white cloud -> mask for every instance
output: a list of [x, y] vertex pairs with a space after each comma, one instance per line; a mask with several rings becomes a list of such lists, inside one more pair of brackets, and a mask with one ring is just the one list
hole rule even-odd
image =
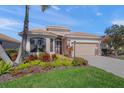
[[113, 20], [111, 23], [113, 24], [124, 25], [124, 20]]
[[77, 9], [82, 7], [78, 5], [72, 5], [74, 6], [70, 6], [65, 9], [66, 12], [69, 12], [73, 10], [73, 9]]
[[29, 26], [30, 29], [39, 28], [45, 28], [45, 25], [43, 25], [39, 23], [39, 24], [34, 22], [30, 22], [29, 24], [30, 28]]
[[70, 12], [74, 9], [79, 8], [78, 6], [73, 6], [71, 7], [67, 7], [69, 8], [65, 9], [66, 12]]
[[72, 8], [68, 8], [64, 11], [69, 12], [73, 9]]
[[18, 21], [10, 19], [2, 18], [0, 18], [0, 27], [1, 29], [12, 30], [13, 28], [14, 27], [15, 27], [21, 24], [18, 22]]
[[57, 11], [50, 10], [48, 11], [47, 11], [43, 14], [45, 15], [40, 15], [34, 14], [30, 17], [31, 19], [36, 21], [37, 19], [40, 23], [39, 19], [40, 20], [43, 22], [43, 21], [48, 24], [51, 25], [51, 24], [55, 25], [53, 24], [57, 25], [56, 24], [60, 25], [64, 25], [73, 26], [77, 24], [78, 23], [79, 23], [77, 20], [69, 16], [67, 16], [67, 15]]
[[[13, 8], [15, 9], [11, 8], [8, 8], [0, 7], [0, 11], [5, 12], [9, 14], [19, 15], [20, 16], [24, 16], [24, 8], [22, 6], [21, 8], [19, 7]], [[16, 12], [15, 13], [15, 11], [16, 11]]]
[[57, 6], [53, 5], [51, 7], [56, 10], [60, 10], [61, 9]]
[[102, 13], [98, 12], [97, 11], [96, 16], [102, 16]]

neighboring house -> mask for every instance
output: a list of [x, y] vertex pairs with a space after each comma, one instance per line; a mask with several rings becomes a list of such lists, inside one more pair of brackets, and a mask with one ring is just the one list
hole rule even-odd
[[10, 37], [3, 34], [0, 34], [0, 43], [4, 49], [14, 49], [19, 48], [20, 42], [19, 41], [15, 39]]
[[[28, 36], [26, 48], [27, 48], [27, 52], [31, 53], [32, 52], [41, 52], [56, 53], [65, 55], [69, 55], [73, 57], [74, 55], [74, 50], [75, 52], [75, 56], [79, 56], [78, 57], [85, 55], [101, 55], [100, 48], [101, 37], [94, 35], [81, 32], [72, 32], [68, 29], [66, 27], [58, 26], [49, 26], [45, 29], [34, 29], [30, 31], [29, 30]], [[22, 35], [22, 32], [20, 32], [19, 35]], [[71, 52], [69, 51], [71, 48]], [[74, 42], [75, 40], [75, 44]]]

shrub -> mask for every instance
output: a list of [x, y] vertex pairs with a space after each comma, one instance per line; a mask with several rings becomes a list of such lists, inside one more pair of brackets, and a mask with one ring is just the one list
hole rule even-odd
[[62, 61], [63, 66], [72, 66], [72, 62], [67, 60], [66, 59], [63, 63]]
[[9, 56], [10, 55], [13, 53], [17, 53], [17, 50], [15, 49], [7, 49], [5, 50]]
[[0, 56], [0, 61], [2, 61], [2, 58]]
[[32, 65], [29, 63], [21, 63], [23, 64], [19, 64], [15, 69], [19, 70], [27, 68]]
[[43, 61], [44, 62], [50, 62], [51, 60], [50, 54], [46, 53], [43, 53], [39, 55], [39, 60]]
[[67, 66], [72, 66], [72, 62], [67, 60], [62, 60], [64, 61], [60, 60], [56, 60], [58, 61], [52, 62], [52, 66], [54, 67]]
[[31, 61], [29, 64], [33, 66], [38, 65], [42, 62], [39, 60], [33, 60], [35, 61]]
[[71, 66], [72, 64], [72, 60], [69, 58], [61, 55], [57, 55], [57, 59], [53, 62], [52, 63], [53, 68], [54, 67], [67, 66]]
[[55, 68], [56, 67], [64, 66], [63, 65], [61, 61], [58, 61], [50, 63], [53, 65], [51, 66]]
[[11, 70], [12, 66], [11, 65], [4, 63], [6, 62], [0, 61], [0, 75], [7, 73]]
[[41, 68], [39, 64], [43, 62], [40, 62], [42, 61], [37, 60], [33, 61], [25, 63], [20, 64], [9, 72], [13, 75], [11, 76], [18, 76], [23, 75], [34, 72], [40, 72], [40, 68]]
[[13, 61], [15, 61], [18, 53], [17, 54], [17, 49], [7, 49], [5, 50], [9, 56], [12, 60]]
[[15, 69], [20, 70], [27, 68], [30, 68], [34, 66], [38, 66], [44, 69], [48, 68], [52, 68], [52, 66], [50, 62], [43, 62], [39, 60], [34, 60], [36, 61], [32, 61], [27, 63], [23, 63], [17, 66]]
[[46, 63], [45, 62], [41, 62], [38, 64], [40, 67], [44, 67]]
[[12, 76], [16, 76], [24, 73], [21, 72], [23, 71], [21, 71], [17, 69], [12, 69], [10, 72], [10, 73]]
[[37, 60], [37, 55], [30, 55], [26, 57], [25, 56], [25, 61], [23, 62], [28, 62], [32, 61]]
[[52, 57], [52, 61], [55, 61], [57, 58], [56, 54], [52, 54], [51, 57]]
[[78, 57], [77, 57], [72, 61], [72, 65], [75, 66], [88, 65], [88, 61], [82, 58]]
[[48, 70], [54, 67], [52, 66], [51, 62], [47, 62], [47, 64], [46, 62], [43, 66], [43, 62], [41, 68], [44, 69]]
[[15, 61], [17, 57], [17, 53], [12, 53], [10, 56], [12, 61]]

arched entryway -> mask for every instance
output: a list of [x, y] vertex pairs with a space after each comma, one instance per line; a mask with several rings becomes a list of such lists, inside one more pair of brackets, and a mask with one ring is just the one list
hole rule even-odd
[[55, 53], [62, 54], [62, 39], [60, 38], [56, 38], [55, 43]]

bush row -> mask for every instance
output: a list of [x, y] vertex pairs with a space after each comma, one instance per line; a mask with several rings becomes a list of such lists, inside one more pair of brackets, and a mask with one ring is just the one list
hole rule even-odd
[[[11, 66], [11, 65], [4, 63], [6, 62], [0, 61], [0, 75], [6, 73], [10, 72], [13, 76], [15, 76], [19, 74], [25, 73], [26, 75], [26, 73], [35, 72], [39, 72], [43, 70], [45, 70], [43, 71], [49, 70], [53, 68], [59, 67], [63, 67], [64, 65], [64, 67], [71, 66], [78, 66], [87, 65], [88, 63], [85, 59], [77, 57], [74, 59], [70, 59], [72, 58], [65, 57], [61, 55], [57, 55], [56, 57], [56, 55], [52, 55], [52, 60], [55, 60], [52, 62], [48, 62], [48, 59], [45, 57], [45, 59], [46, 62], [43, 62], [43, 59], [36, 60], [37, 58], [35, 60], [35, 56], [31, 57], [30, 55], [30, 58], [33, 58], [29, 60], [33, 60], [31, 61], [28, 60], [27, 62], [19, 64], [18, 66], [14, 67]], [[44, 56], [43, 54], [42, 56]], [[47, 61], [46, 60], [47, 59]]]
[[56, 54], [51, 54], [51, 55], [48, 53], [41, 53], [37, 56], [35, 53], [33, 56], [33, 54], [26, 57], [25, 58], [25, 62], [31, 62], [29, 61], [39, 60], [44, 62], [48, 62], [55, 61], [57, 58]]

